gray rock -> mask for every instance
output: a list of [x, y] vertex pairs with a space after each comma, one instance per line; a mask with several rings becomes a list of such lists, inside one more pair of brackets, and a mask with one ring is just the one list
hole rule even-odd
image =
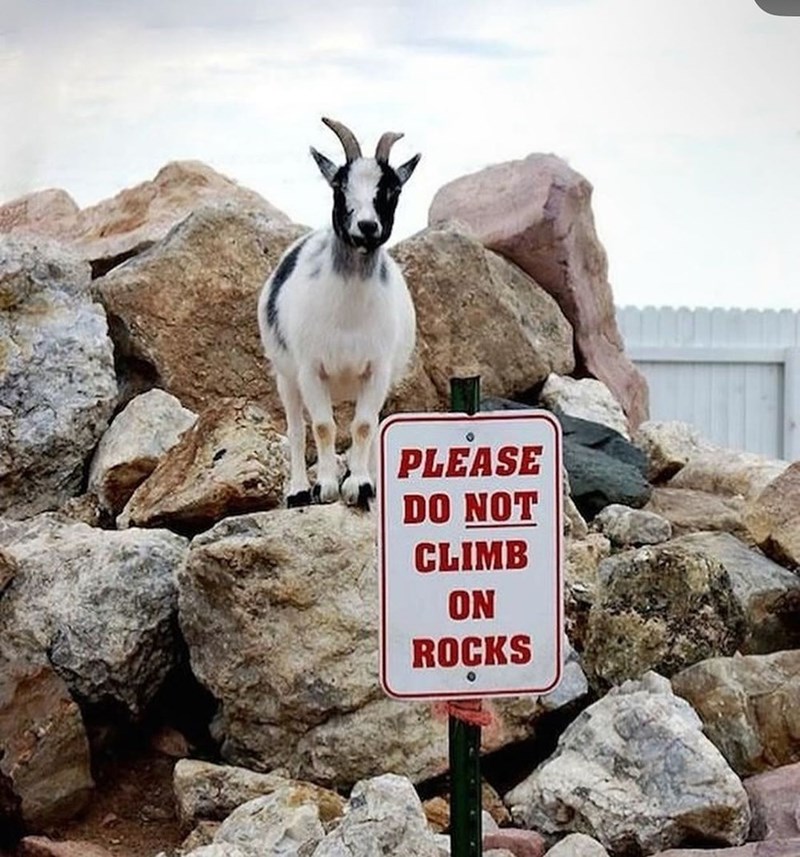
[[262, 857], [266, 854], [276, 857], [307, 857], [326, 834], [319, 816], [319, 809], [310, 790], [303, 787], [287, 784], [268, 795], [251, 800], [235, 809], [222, 824], [214, 837], [214, 844], [234, 846], [246, 857]]
[[601, 687], [638, 677], [651, 668], [669, 676], [691, 664], [712, 656], [733, 654], [746, 636], [746, 623], [742, 608], [734, 593], [730, 579], [721, 563], [701, 548], [672, 542], [630, 550], [610, 557], [600, 562], [596, 598], [590, 610], [583, 665]]
[[86, 459], [101, 436], [112, 413], [117, 393], [112, 346], [103, 307], [93, 303], [89, 292], [90, 268], [69, 251], [45, 239], [0, 235], [0, 487], [0, 513], [21, 519], [48, 509], [54, 509], [80, 490]]
[[595, 518], [593, 522], [594, 527], [608, 537], [615, 545], [623, 547], [657, 544], [667, 541], [672, 537], [672, 528], [670, 522], [654, 513], [617, 504], [611, 504], [603, 509]]
[[117, 699], [135, 715], [151, 700], [178, 657], [173, 625], [176, 603], [175, 571], [185, 557], [187, 543], [183, 538], [164, 531], [131, 530], [123, 532], [99, 530], [80, 523], [68, 523], [49, 513], [19, 524], [0, 521], [0, 544], [17, 562], [17, 576], [0, 601], [0, 624], [10, 640], [33, 640], [42, 652], [46, 651], [53, 666], [79, 700], [90, 703]]
[[740, 647], [741, 652], [748, 654], [764, 654], [780, 650], [800, 647], [800, 578], [746, 545], [733, 536], [725, 533], [695, 533], [675, 540], [674, 544], [682, 544], [703, 551], [721, 563], [730, 579], [733, 592], [743, 610], [747, 625], [747, 634]]
[[672, 677], [675, 692], [689, 701], [702, 719], [706, 733], [741, 777], [800, 761], [800, 649], [772, 654], [710, 659], [697, 664]]
[[399, 855], [406, 857], [440, 857], [435, 835], [429, 830], [419, 797], [408, 779], [392, 774], [358, 782], [352, 790], [347, 811], [339, 826], [324, 839], [313, 852], [313, 857], [373, 857], [384, 854]]
[[160, 389], [153, 389], [134, 398], [114, 419], [102, 438], [94, 454], [90, 468], [88, 486], [98, 497], [103, 508], [115, 515], [120, 512], [136, 488], [154, 469], [165, 453], [177, 443], [182, 433], [195, 423], [198, 415], [182, 406], [177, 398]]
[[581, 833], [574, 833], [567, 836], [546, 852], [551, 857], [608, 857], [608, 852], [599, 842], [591, 837]]
[[751, 821], [746, 792], [714, 745], [703, 735], [701, 721], [688, 704], [672, 694], [668, 680], [649, 672], [641, 681], [624, 684], [584, 711], [562, 734], [556, 752], [504, 798], [517, 822], [550, 835], [581, 831], [595, 837], [609, 852], [646, 854], [696, 838], [734, 844], [743, 843]]
[[605, 384], [593, 378], [576, 379], [551, 373], [547, 378], [539, 396], [542, 403], [551, 410], [557, 409], [565, 414], [605, 425], [622, 435], [625, 439], [630, 440], [627, 418], [621, 406]]

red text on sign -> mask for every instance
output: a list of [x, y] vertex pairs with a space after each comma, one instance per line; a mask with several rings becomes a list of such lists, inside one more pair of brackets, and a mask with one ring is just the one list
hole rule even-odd
[[523, 490], [511, 492], [504, 491], [482, 492], [467, 492], [464, 497], [465, 505], [465, 523], [508, 522], [512, 520], [523, 522], [533, 522], [533, 508], [538, 502], [538, 491], [532, 490]]
[[495, 617], [495, 590], [476, 590], [472, 591], [462, 590], [453, 590], [448, 596], [448, 611], [451, 619], [459, 621], [467, 619], [491, 619]]
[[465, 541], [457, 545], [446, 542], [419, 542], [414, 549], [414, 568], [421, 573], [441, 572], [519, 570], [528, 566], [528, 543], [524, 540]]
[[412, 668], [423, 669], [441, 667], [447, 668], [460, 666], [467, 667], [517, 665], [529, 664], [533, 658], [533, 648], [530, 636], [526, 634], [514, 634], [510, 638], [506, 635], [470, 636], [463, 637], [419, 638], [412, 639]]
[[452, 447], [445, 451], [435, 448], [403, 448], [400, 452], [400, 459], [397, 478], [407, 478], [412, 475], [424, 478], [492, 477], [527, 476], [538, 475], [540, 470], [539, 459], [543, 451], [542, 445], [529, 445], [515, 446], [507, 445], [495, 449], [487, 446], [469, 447]]

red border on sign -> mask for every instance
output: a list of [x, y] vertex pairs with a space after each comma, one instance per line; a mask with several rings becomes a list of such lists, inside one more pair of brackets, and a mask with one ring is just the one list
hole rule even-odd
[[561, 681], [563, 670], [563, 639], [564, 635], [562, 546], [563, 538], [563, 474], [561, 468], [554, 468], [555, 494], [558, 509], [555, 542], [557, 584], [555, 588], [556, 594], [556, 674], [554, 680], [545, 688], [524, 688], [499, 691], [464, 691], [417, 693], [400, 693], [392, 690], [387, 681], [387, 627], [386, 582], [387, 568], [386, 545], [386, 505], [383, 499], [386, 482], [384, 444], [384, 434], [394, 424], [407, 422], [424, 423], [502, 420], [542, 420], [554, 427], [556, 456], [558, 462], [562, 462], [562, 432], [560, 424], [555, 416], [547, 411], [518, 409], [509, 411], [480, 412], [473, 415], [462, 413], [404, 413], [392, 415], [382, 422], [379, 433], [381, 471], [379, 477], [381, 517], [379, 529], [379, 541], [381, 572], [380, 603], [381, 616], [380, 661], [379, 677], [382, 688], [388, 696], [400, 700], [469, 699], [534, 695], [543, 695], [554, 689]]

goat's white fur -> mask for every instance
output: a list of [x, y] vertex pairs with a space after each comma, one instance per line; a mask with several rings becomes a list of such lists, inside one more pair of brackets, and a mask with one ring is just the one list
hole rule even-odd
[[[267, 307], [274, 272], [261, 291], [258, 310], [259, 327], [265, 352], [271, 363], [286, 416], [291, 462], [288, 496], [310, 491], [305, 459], [305, 409], [309, 415], [318, 453], [317, 482], [320, 502], [333, 502], [340, 494], [335, 448], [336, 430], [332, 406], [343, 401], [356, 402], [347, 462], [350, 473], [341, 485], [341, 495], [347, 504], [357, 504], [364, 485], [374, 486], [375, 457], [374, 450], [378, 418], [391, 385], [403, 374], [414, 347], [416, 323], [414, 306], [401, 270], [382, 246], [374, 250], [375, 262], [366, 269], [340, 273], [334, 262], [336, 236], [332, 228], [323, 228], [299, 239], [287, 251], [284, 258], [300, 247], [293, 270], [282, 284], [275, 300], [279, 326], [269, 325]], [[377, 165], [371, 158], [353, 162], [348, 197], [357, 206], [352, 221], [377, 219], [373, 202]]]

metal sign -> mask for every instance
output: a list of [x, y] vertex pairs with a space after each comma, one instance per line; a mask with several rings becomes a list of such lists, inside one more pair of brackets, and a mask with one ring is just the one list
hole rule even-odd
[[562, 466], [560, 425], [549, 411], [528, 410], [479, 413], [472, 417], [456, 414], [399, 414], [382, 422], [379, 435], [380, 678], [386, 694], [399, 699], [449, 699], [540, 694], [553, 690], [561, 677], [563, 628], [562, 567]]

